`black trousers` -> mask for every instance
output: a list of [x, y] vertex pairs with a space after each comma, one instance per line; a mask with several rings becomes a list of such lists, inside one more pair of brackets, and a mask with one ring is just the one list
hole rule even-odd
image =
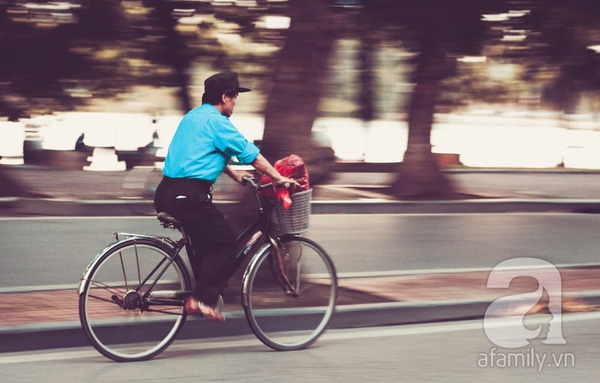
[[191, 241], [194, 253], [189, 255], [196, 282], [192, 295], [201, 301], [210, 305], [215, 305], [219, 295], [237, 268], [236, 255], [237, 246], [236, 237], [223, 215], [212, 202], [211, 190], [213, 185], [208, 181], [177, 178], [170, 178], [165, 176], [157, 188], [154, 201], [157, 212], [167, 212], [182, 222], [183, 227]]

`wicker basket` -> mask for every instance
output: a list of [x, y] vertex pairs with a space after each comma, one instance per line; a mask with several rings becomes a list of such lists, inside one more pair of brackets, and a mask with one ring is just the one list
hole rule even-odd
[[274, 230], [278, 232], [290, 234], [299, 234], [308, 231], [309, 227], [309, 220], [311, 209], [312, 189], [300, 192], [291, 195], [292, 204], [287, 211], [283, 206], [283, 203], [275, 198], [270, 199], [271, 201], [271, 225]]

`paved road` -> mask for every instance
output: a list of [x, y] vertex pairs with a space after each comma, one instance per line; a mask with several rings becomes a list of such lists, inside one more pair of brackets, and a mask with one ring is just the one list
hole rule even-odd
[[[347, 215], [313, 215], [312, 230], [308, 235], [324, 246], [332, 256], [340, 274], [346, 273], [419, 270], [433, 271], [448, 268], [481, 268], [490, 269], [503, 260], [515, 257], [539, 257], [557, 265], [598, 263], [597, 234], [600, 228], [600, 215], [535, 213], [537, 214], [503, 214]], [[173, 235], [177, 234], [161, 228], [155, 218], [149, 217], [80, 217], [76, 218], [0, 218], [0, 289], [28, 286], [76, 284], [88, 263], [102, 248], [113, 240], [110, 232], [114, 230], [152, 234]]]
[[[207, 341], [177, 341], [163, 354], [149, 362], [119, 364], [106, 359], [90, 348], [7, 354], [0, 355], [0, 375], [3, 381], [34, 382], [161, 382], [168, 381], [187, 382], [210, 381], [271, 382], [326, 382], [337, 381], [360, 382], [426, 381], [455, 382], [505, 382], [509, 381], [542, 382], [568, 381], [573, 382], [597, 382], [598, 373], [597, 352], [600, 342], [599, 320], [600, 314], [596, 313], [566, 314], [562, 316], [562, 332], [567, 345], [547, 345], [542, 343], [546, 336], [531, 340], [528, 346], [518, 349], [507, 349], [496, 346], [485, 337], [482, 320], [328, 331], [311, 349], [287, 353], [271, 351], [252, 337], [229, 338]], [[532, 328], [542, 325], [549, 320], [549, 316], [541, 315], [529, 319], [526, 324]]]

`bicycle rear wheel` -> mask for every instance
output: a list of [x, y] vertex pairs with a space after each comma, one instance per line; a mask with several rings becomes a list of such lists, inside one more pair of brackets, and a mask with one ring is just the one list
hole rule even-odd
[[[79, 313], [82, 326], [91, 344], [102, 354], [116, 361], [135, 361], [151, 359], [168, 347], [184, 324], [186, 317], [183, 308], [183, 292], [190, 290], [190, 278], [183, 262], [178, 255], [169, 266], [168, 262], [172, 255], [172, 250], [167, 246], [155, 240], [144, 238], [130, 238], [117, 243], [106, 249], [92, 262], [82, 280], [79, 301]], [[145, 297], [146, 292], [158, 277], [158, 282], [152, 290], [152, 294], [160, 297]]]
[[271, 245], [265, 246], [253, 259], [246, 271], [243, 284], [242, 303], [249, 325], [256, 336], [266, 345], [276, 350], [285, 351], [305, 348], [313, 344], [326, 329], [334, 313], [337, 296], [337, 278], [335, 268], [329, 256], [319, 245], [309, 239], [293, 236], [286, 236], [278, 242], [279, 253], [282, 261], [281, 266], [277, 261], [277, 250]]

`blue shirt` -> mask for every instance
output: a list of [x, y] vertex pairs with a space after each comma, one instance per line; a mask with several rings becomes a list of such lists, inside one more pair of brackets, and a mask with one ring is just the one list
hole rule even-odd
[[163, 174], [171, 178], [188, 178], [199, 179], [214, 182], [229, 162], [235, 155], [241, 164], [248, 164], [253, 162], [259, 153], [259, 149], [245, 138], [230, 121], [228, 117], [224, 116], [211, 104], [204, 104], [191, 110], [184, 116], [175, 133], [169, 147], [163, 170]]

